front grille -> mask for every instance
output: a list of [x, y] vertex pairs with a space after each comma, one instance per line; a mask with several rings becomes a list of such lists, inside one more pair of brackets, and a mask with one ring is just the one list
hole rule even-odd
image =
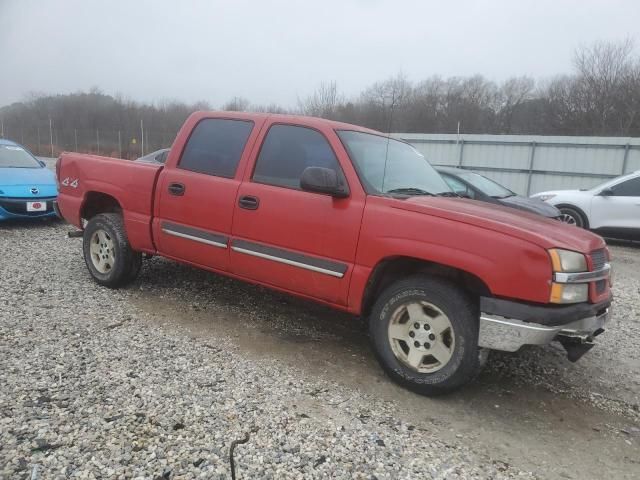
[[[48, 213], [53, 212], [53, 206], [54, 196], [49, 198], [0, 198], [0, 207], [12, 214], [19, 215], [36, 216]], [[47, 207], [46, 211], [32, 212], [28, 212], [26, 208], [27, 202], [35, 202], [33, 201], [47, 202]]]
[[[595, 271], [599, 270], [603, 268], [607, 261], [607, 257], [605, 249], [600, 249], [592, 252], [591, 255], [592, 270]], [[595, 281], [595, 291], [597, 295], [603, 294], [607, 288], [608, 282], [606, 279]]]
[[606, 260], [606, 253], [604, 249], [599, 249], [591, 253], [592, 270], [595, 271], [599, 270], [605, 266]]

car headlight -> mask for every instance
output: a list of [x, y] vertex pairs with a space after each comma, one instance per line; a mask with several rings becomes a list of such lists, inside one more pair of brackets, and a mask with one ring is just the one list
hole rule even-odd
[[587, 262], [586, 258], [582, 253], [560, 249], [552, 249], [548, 251], [552, 261], [553, 271], [556, 272], [573, 273], [580, 272], [584, 272], [588, 271]]
[[[561, 249], [550, 249], [549, 253], [551, 260], [554, 273], [576, 273], [588, 271], [586, 256], [580, 253]], [[569, 283], [553, 282], [551, 286], [550, 302], [555, 303], [576, 303], [588, 301], [589, 291], [589, 283]]]
[[555, 197], [557, 195], [553, 194], [544, 194], [536, 197], [537, 198], [543, 201], [547, 201]]

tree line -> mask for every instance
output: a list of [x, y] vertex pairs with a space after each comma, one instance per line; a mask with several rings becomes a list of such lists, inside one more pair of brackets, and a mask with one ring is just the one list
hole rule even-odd
[[[631, 40], [619, 42], [599, 42], [575, 49], [572, 73], [541, 80], [521, 75], [496, 84], [482, 75], [443, 78], [437, 75], [414, 83], [401, 74], [372, 84], [354, 97], [344, 96], [335, 82], [322, 83], [309, 97], [299, 99], [295, 107], [284, 107], [276, 104], [256, 105], [241, 97], [234, 97], [219, 108], [230, 111], [255, 111], [312, 115], [361, 125], [385, 132], [517, 134], [608, 136], [640, 136], [640, 58]], [[76, 150], [132, 158], [144, 153], [170, 145], [183, 122], [192, 111], [213, 109], [207, 101], [190, 104], [176, 101], [148, 104], [106, 94], [95, 88], [88, 92], [60, 95], [31, 94], [23, 101], [0, 108], [1, 134], [28, 146], [39, 154], [58, 153], [63, 150]]]

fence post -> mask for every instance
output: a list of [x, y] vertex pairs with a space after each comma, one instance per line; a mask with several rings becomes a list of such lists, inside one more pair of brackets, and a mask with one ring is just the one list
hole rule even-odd
[[75, 148], [75, 152], [78, 152], [78, 146], [77, 133], [77, 129], [74, 129], [74, 134]]
[[624, 175], [626, 172], [628, 161], [628, 156], [630, 148], [630, 144], [628, 142], [625, 146], [621, 175]]
[[97, 153], [99, 156], [100, 152], [99, 133], [99, 129], [96, 129], [97, 147]]
[[121, 137], [121, 132], [119, 129], [118, 133], [118, 137], [119, 153], [119, 158], [122, 158], [122, 154]]
[[51, 154], [51, 158], [55, 157], [54, 156], [53, 147], [53, 139], [52, 120], [50, 116], [49, 118], [49, 122], [50, 138]]
[[458, 162], [458, 166], [462, 166], [463, 162], [464, 141], [462, 138], [460, 141], [459, 157]]
[[39, 127], [37, 127], [37, 133], [38, 151], [38, 155], [41, 155], [40, 149], [41, 151], [41, 145], [40, 134]]
[[531, 149], [529, 162], [527, 186], [526, 195], [529, 196], [531, 187], [532, 178], [534, 162], [535, 155], [536, 143], [537, 142], [533, 141], [531, 143]]

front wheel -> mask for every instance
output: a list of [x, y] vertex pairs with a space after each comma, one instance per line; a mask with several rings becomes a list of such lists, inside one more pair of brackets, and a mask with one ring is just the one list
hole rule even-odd
[[574, 209], [569, 207], [560, 207], [559, 209], [561, 214], [559, 218], [561, 222], [582, 228], [586, 228], [586, 222], [581, 213]]
[[480, 371], [481, 357], [478, 345], [478, 310], [473, 301], [461, 290], [446, 280], [419, 275], [393, 284], [384, 291], [374, 306], [369, 322], [370, 334], [375, 354], [382, 367], [392, 379], [411, 390], [424, 395], [436, 395], [450, 392], [469, 382]]
[[141, 267], [141, 254], [132, 250], [127, 238], [122, 217], [118, 214], [112, 213], [98, 214], [88, 222], [84, 230], [83, 239], [83, 250], [85, 262], [95, 281], [101, 285], [111, 288], [115, 288], [126, 285], [135, 279]]

